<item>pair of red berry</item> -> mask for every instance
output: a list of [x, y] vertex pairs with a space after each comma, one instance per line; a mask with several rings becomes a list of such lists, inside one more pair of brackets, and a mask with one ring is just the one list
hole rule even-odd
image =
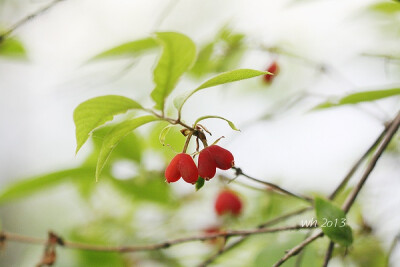
[[198, 162], [198, 169], [193, 159], [190, 155], [185, 153], [181, 153], [175, 156], [170, 163], [166, 169], [165, 172], [166, 181], [169, 183], [178, 181], [182, 177], [184, 181], [193, 184], [197, 182], [199, 176], [207, 180], [214, 178], [217, 168], [224, 170], [226, 170], [234, 166], [234, 158], [232, 154], [227, 150], [217, 145], [212, 145], [205, 148], [200, 152]]

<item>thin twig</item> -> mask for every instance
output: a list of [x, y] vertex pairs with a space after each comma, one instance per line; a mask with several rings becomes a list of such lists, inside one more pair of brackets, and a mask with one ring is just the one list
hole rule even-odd
[[161, 12], [153, 26], [154, 31], [157, 31], [158, 29], [169, 15], [177, 5], [179, 1], [180, 0], [170, 0], [170, 1]]
[[[359, 182], [350, 194], [343, 204], [342, 209], [347, 213], [353, 204], [355, 200], [372, 171], [373, 171], [375, 167], [377, 162], [381, 156], [396, 133], [400, 125], [400, 113], [399, 111], [395, 118], [390, 125], [383, 137], [381, 143], [380, 143], [372, 156], [371, 160], [368, 165], [361, 178]], [[384, 132], [387, 129], [385, 128]]]
[[390, 265], [390, 258], [393, 252], [398, 244], [398, 243], [400, 239], [400, 234], [397, 234], [393, 240], [389, 249], [386, 260], [386, 267], [389, 267]]
[[[300, 267], [302, 265], [302, 261], [304, 257], [305, 251], [306, 253], [306, 248], [303, 249], [303, 250], [299, 252], [297, 258], [296, 257], [295, 267]], [[312, 233], [310, 230], [306, 235], [304, 239], [305, 241]]]
[[331, 194], [329, 197], [330, 200], [333, 200], [347, 184], [348, 182], [360, 166], [362, 163], [375, 148], [379, 143], [389, 128], [390, 124], [389, 124], [385, 126], [385, 128], [374, 142], [368, 149], [359, 159], [353, 166], [341, 182]]
[[236, 171], [236, 175], [241, 175], [251, 180], [267, 186], [273, 189], [286, 195], [292, 196], [299, 199], [303, 200], [310, 203], [314, 203], [313, 202], [312, 198], [306, 196], [302, 196], [298, 194], [293, 193], [279, 186], [272, 183], [260, 180], [256, 178], [250, 176], [244, 173], [243, 172], [240, 168], [235, 167], [231, 167]]
[[323, 236], [323, 232], [320, 230], [317, 231], [317, 232], [309, 237], [299, 244], [288, 251], [278, 262], [273, 265], [273, 267], [277, 267], [280, 266], [287, 260], [293, 256], [298, 254], [302, 249], [315, 240]]
[[7, 30], [0, 35], [0, 43], [2, 42], [17, 29], [29, 21], [33, 19], [47, 11], [53, 7], [60, 2], [66, 0], [55, 0], [38, 10], [31, 14], [25, 17], [17, 22]]
[[327, 251], [325, 255], [323, 266], [323, 267], [327, 267], [332, 255], [334, 247], [334, 242], [330, 241]]
[[[220, 237], [242, 236], [246, 236], [258, 234], [272, 233], [276, 232], [285, 231], [307, 229], [315, 227], [316, 226], [306, 226], [296, 225], [294, 226], [289, 226], [273, 228], [268, 228], [245, 230], [234, 230], [217, 233], [198, 236], [185, 237], [159, 243], [147, 245], [129, 246], [104, 246], [73, 242], [64, 240], [58, 244], [63, 247], [73, 249], [94, 251], [128, 253], [133, 252], [155, 250], [168, 248], [168, 247], [179, 244], [195, 241], [203, 241], [213, 239]], [[47, 239], [38, 238], [7, 232], [2, 232], [0, 235], [5, 242], [10, 241], [42, 245], [47, 244]]]

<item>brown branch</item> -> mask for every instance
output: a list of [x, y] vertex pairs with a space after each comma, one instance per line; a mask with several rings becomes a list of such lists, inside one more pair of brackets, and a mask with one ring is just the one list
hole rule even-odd
[[315, 240], [323, 236], [323, 232], [320, 230], [317, 231], [317, 232], [309, 237], [299, 244], [288, 251], [278, 262], [273, 265], [273, 267], [277, 267], [280, 266], [287, 260], [293, 256], [298, 254], [302, 249]]
[[261, 180], [258, 179], [250, 176], [244, 173], [243, 172], [241, 168], [235, 167], [231, 167], [236, 171], [236, 175], [241, 175], [251, 180], [267, 186], [274, 190], [282, 193], [296, 198], [311, 203], [313, 203], [313, 199], [309, 197], [293, 193], [279, 186], [269, 182]]
[[[303, 250], [299, 252], [297, 258], [296, 257], [295, 267], [301, 267], [303, 258], [304, 258], [304, 256], [306, 248], [303, 249]], [[310, 230], [306, 235], [304, 239], [305, 241], [312, 233]]]
[[[213, 262], [220, 256], [226, 252], [227, 252], [238, 246], [240, 244], [244, 242], [249, 237], [245, 236], [241, 238], [219, 250], [217, 250], [219, 251], [208, 258], [197, 267], [203, 267], [207, 266]], [[294, 216], [299, 215], [303, 213], [312, 209], [312, 207], [305, 207], [307, 208], [302, 208], [282, 215], [278, 217], [272, 219], [262, 224], [258, 225], [259, 230], [260, 229], [274, 225], [278, 223]]]
[[334, 242], [330, 241], [327, 251], [325, 255], [323, 266], [323, 267], [327, 267], [330, 260], [331, 259], [334, 247]]
[[329, 197], [330, 200], [333, 200], [347, 184], [348, 182], [363, 162], [373, 150], [374, 150], [388, 130], [391, 124], [390, 123], [385, 126], [385, 128], [374, 142], [353, 166], [341, 182], [331, 194]]
[[[196, 236], [186, 237], [149, 245], [127, 246], [104, 246], [73, 242], [60, 239], [63, 242], [57, 242], [57, 245], [67, 248], [73, 249], [106, 252], [113, 252], [126, 253], [164, 249], [174, 245], [195, 241], [203, 241], [213, 239], [220, 237], [245, 236], [260, 234], [271, 233], [283, 231], [297, 230], [313, 228], [315, 226], [307, 227], [299, 225], [289, 226], [273, 228], [268, 228], [245, 230], [234, 230], [211, 234]], [[39, 238], [6, 232], [2, 232], [0, 235], [5, 242], [10, 241], [33, 244], [45, 245], [49, 242], [47, 239]]]
[[370, 174], [374, 169], [378, 160], [381, 156], [396, 133], [400, 125], [400, 111], [390, 125], [383, 137], [381, 142], [378, 146], [376, 150], [373, 154], [371, 160], [363, 174], [360, 180], [356, 186], [345, 201], [344, 205], [341, 208], [347, 213], [353, 204], [356, 198], [364, 185]]
[[7, 30], [1, 34], [0, 35], [0, 43], [2, 42], [17, 29], [29, 21], [44, 13], [53, 7], [60, 2], [65, 0], [55, 0], [38, 10], [31, 14], [25, 17], [17, 22]]

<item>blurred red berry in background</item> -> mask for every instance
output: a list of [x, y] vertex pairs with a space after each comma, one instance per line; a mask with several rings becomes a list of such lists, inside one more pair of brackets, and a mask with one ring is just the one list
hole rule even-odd
[[231, 214], [236, 216], [240, 215], [240, 214], [242, 210], [242, 202], [241, 200], [236, 193], [230, 190], [224, 190], [219, 193], [215, 202], [215, 209], [216, 213], [220, 216], [226, 214]]

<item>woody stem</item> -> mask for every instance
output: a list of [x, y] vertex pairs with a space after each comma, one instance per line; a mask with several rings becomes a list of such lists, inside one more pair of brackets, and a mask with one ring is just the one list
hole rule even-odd
[[188, 146], [190, 142], [191, 137], [193, 136], [193, 132], [191, 131], [188, 135], [185, 142], [182, 153], [186, 153]]

